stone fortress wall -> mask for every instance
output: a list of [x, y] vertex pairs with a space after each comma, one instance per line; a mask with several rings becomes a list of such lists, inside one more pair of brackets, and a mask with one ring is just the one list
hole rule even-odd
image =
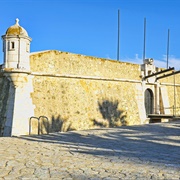
[[0, 77], [0, 136], [3, 136], [3, 132], [5, 124], [7, 119], [6, 120], [6, 115], [8, 103], [10, 88], [10, 84], [9, 80], [5, 77]]
[[[156, 84], [142, 81], [142, 72], [141, 65], [104, 59], [80, 55], [57, 51], [47, 51], [43, 52], [32, 53], [30, 57], [30, 71], [27, 76], [26, 81], [26, 86], [22, 86], [19, 91], [21, 93], [18, 102], [23, 102], [18, 107], [16, 111], [20, 108], [19, 116], [22, 116], [16, 126], [20, 127], [20, 122], [24, 121], [22, 113], [22, 110], [28, 113], [26, 126], [27, 135], [29, 128], [29, 117], [47, 116], [48, 120], [42, 118], [40, 129], [40, 133], [75, 130], [80, 130], [101, 127], [112, 127], [124, 125], [134, 125], [146, 123], [147, 118], [144, 103], [144, 93], [146, 89], [151, 89], [154, 94], [154, 98], [156, 98]], [[161, 80], [158, 87], [161, 89], [159, 93], [160, 95], [159, 99], [161, 108], [168, 108], [166, 111], [171, 114], [174, 113], [173, 108], [175, 99], [176, 107], [180, 106], [180, 77], [177, 73], [175, 77], [176, 82], [174, 87], [174, 77], [171, 76]], [[1, 92], [0, 90], [1, 130], [7, 122], [7, 111], [14, 111], [13, 107], [8, 110], [6, 107], [15, 102], [12, 100], [19, 88], [14, 88], [10, 84], [13, 82], [5, 76], [1, 76], [0, 81]], [[37, 134], [38, 121], [33, 118], [31, 126], [31, 134]], [[176, 114], [180, 114], [179, 108], [176, 109]], [[24, 102], [29, 98], [29, 104]], [[160, 113], [166, 113], [162, 109]], [[24, 128], [23, 126], [18, 131]], [[174, 98], [174, 91], [176, 95]]]
[[34, 90], [31, 95], [33, 103], [35, 106], [35, 116], [40, 116], [42, 115], [47, 116], [50, 121], [51, 132], [55, 129], [64, 131], [69, 130], [74, 130], [87, 129], [101, 126], [105, 127], [121, 125], [128, 125], [139, 124], [141, 123], [138, 106], [138, 89], [141, 85], [141, 80], [140, 78], [141, 70], [139, 65], [128, 63], [115, 61], [68, 53], [56, 51], [48, 51], [46, 52], [31, 54], [30, 61], [31, 71], [36, 72], [33, 79], [33, 86]]
[[[31, 95], [33, 103], [35, 106], [35, 115], [38, 116], [43, 115], [47, 116], [50, 121], [50, 131], [54, 131], [54, 129], [64, 131], [86, 129], [98, 127], [110, 127], [124, 125], [135, 125], [147, 122], [146, 121], [146, 114], [144, 106], [144, 91], [148, 88], [152, 90], [155, 97], [155, 85], [150, 83], [143, 84], [141, 77], [141, 65], [98, 58], [62, 52], [56, 51], [48, 51], [32, 54], [30, 58], [31, 71], [36, 73], [33, 79], [33, 84], [34, 90]], [[174, 97], [174, 83], [172, 75], [171, 77], [160, 80], [160, 95], [161, 107], [161, 113], [165, 113], [162, 109], [167, 107], [166, 111], [173, 115]], [[179, 107], [180, 98], [179, 93], [180, 88], [177, 84], [180, 82], [179, 75], [176, 75], [176, 84], [175, 90], [176, 96], [176, 107]], [[175, 113], [180, 114], [179, 109], [177, 109]], [[169, 95], [164, 99], [165, 94]], [[47, 127], [46, 122], [43, 126]]]

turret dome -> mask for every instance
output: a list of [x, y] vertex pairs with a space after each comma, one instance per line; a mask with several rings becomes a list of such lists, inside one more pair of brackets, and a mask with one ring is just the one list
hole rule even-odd
[[16, 21], [15, 25], [12, 26], [8, 28], [6, 32], [6, 36], [12, 36], [10, 35], [14, 36], [19, 35], [23, 36], [27, 36], [28, 38], [28, 33], [27, 32], [24, 28], [19, 25], [19, 19], [16, 19]]

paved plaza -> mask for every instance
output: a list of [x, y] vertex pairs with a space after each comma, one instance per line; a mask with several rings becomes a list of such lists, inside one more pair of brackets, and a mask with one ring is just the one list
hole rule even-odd
[[83, 131], [76, 131], [61, 133], [53, 133], [48, 135], [34, 136], [8, 137], [0, 137], [0, 180], [9, 179], [43, 179], [41, 180], [52, 179], [78, 180], [89, 179], [95, 180], [102, 179], [106, 180], [127, 179], [155, 179], [180, 180], [180, 120], [168, 123], [159, 123], [137, 126], [126, 126], [118, 128], [107, 128]]

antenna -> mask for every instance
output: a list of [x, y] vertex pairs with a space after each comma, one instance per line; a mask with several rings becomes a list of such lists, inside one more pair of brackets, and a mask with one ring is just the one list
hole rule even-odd
[[169, 65], [168, 66], [169, 61], [168, 63], [169, 59], [169, 42], [170, 34], [170, 30], [168, 28], [168, 32], [167, 45], [167, 70]]
[[145, 56], [146, 42], [146, 18], [144, 18], [144, 39], [143, 52], [143, 60], [145, 60]]
[[120, 10], [118, 10], [118, 36], [117, 49], [117, 59], [119, 62], [120, 54]]

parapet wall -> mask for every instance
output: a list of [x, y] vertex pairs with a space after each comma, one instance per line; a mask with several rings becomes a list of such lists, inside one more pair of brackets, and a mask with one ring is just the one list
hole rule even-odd
[[135, 80], [141, 80], [140, 75], [140, 65], [129, 63], [121, 62], [110, 60], [98, 58], [87, 56], [80, 55], [63, 52], [57, 51], [45, 51], [47, 52], [42, 52], [33, 54], [30, 56], [31, 70], [33, 72], [43, 72], [52, 74], [71, 75], [88, 76], [93, 77], [114, 78], [119, 78]]

